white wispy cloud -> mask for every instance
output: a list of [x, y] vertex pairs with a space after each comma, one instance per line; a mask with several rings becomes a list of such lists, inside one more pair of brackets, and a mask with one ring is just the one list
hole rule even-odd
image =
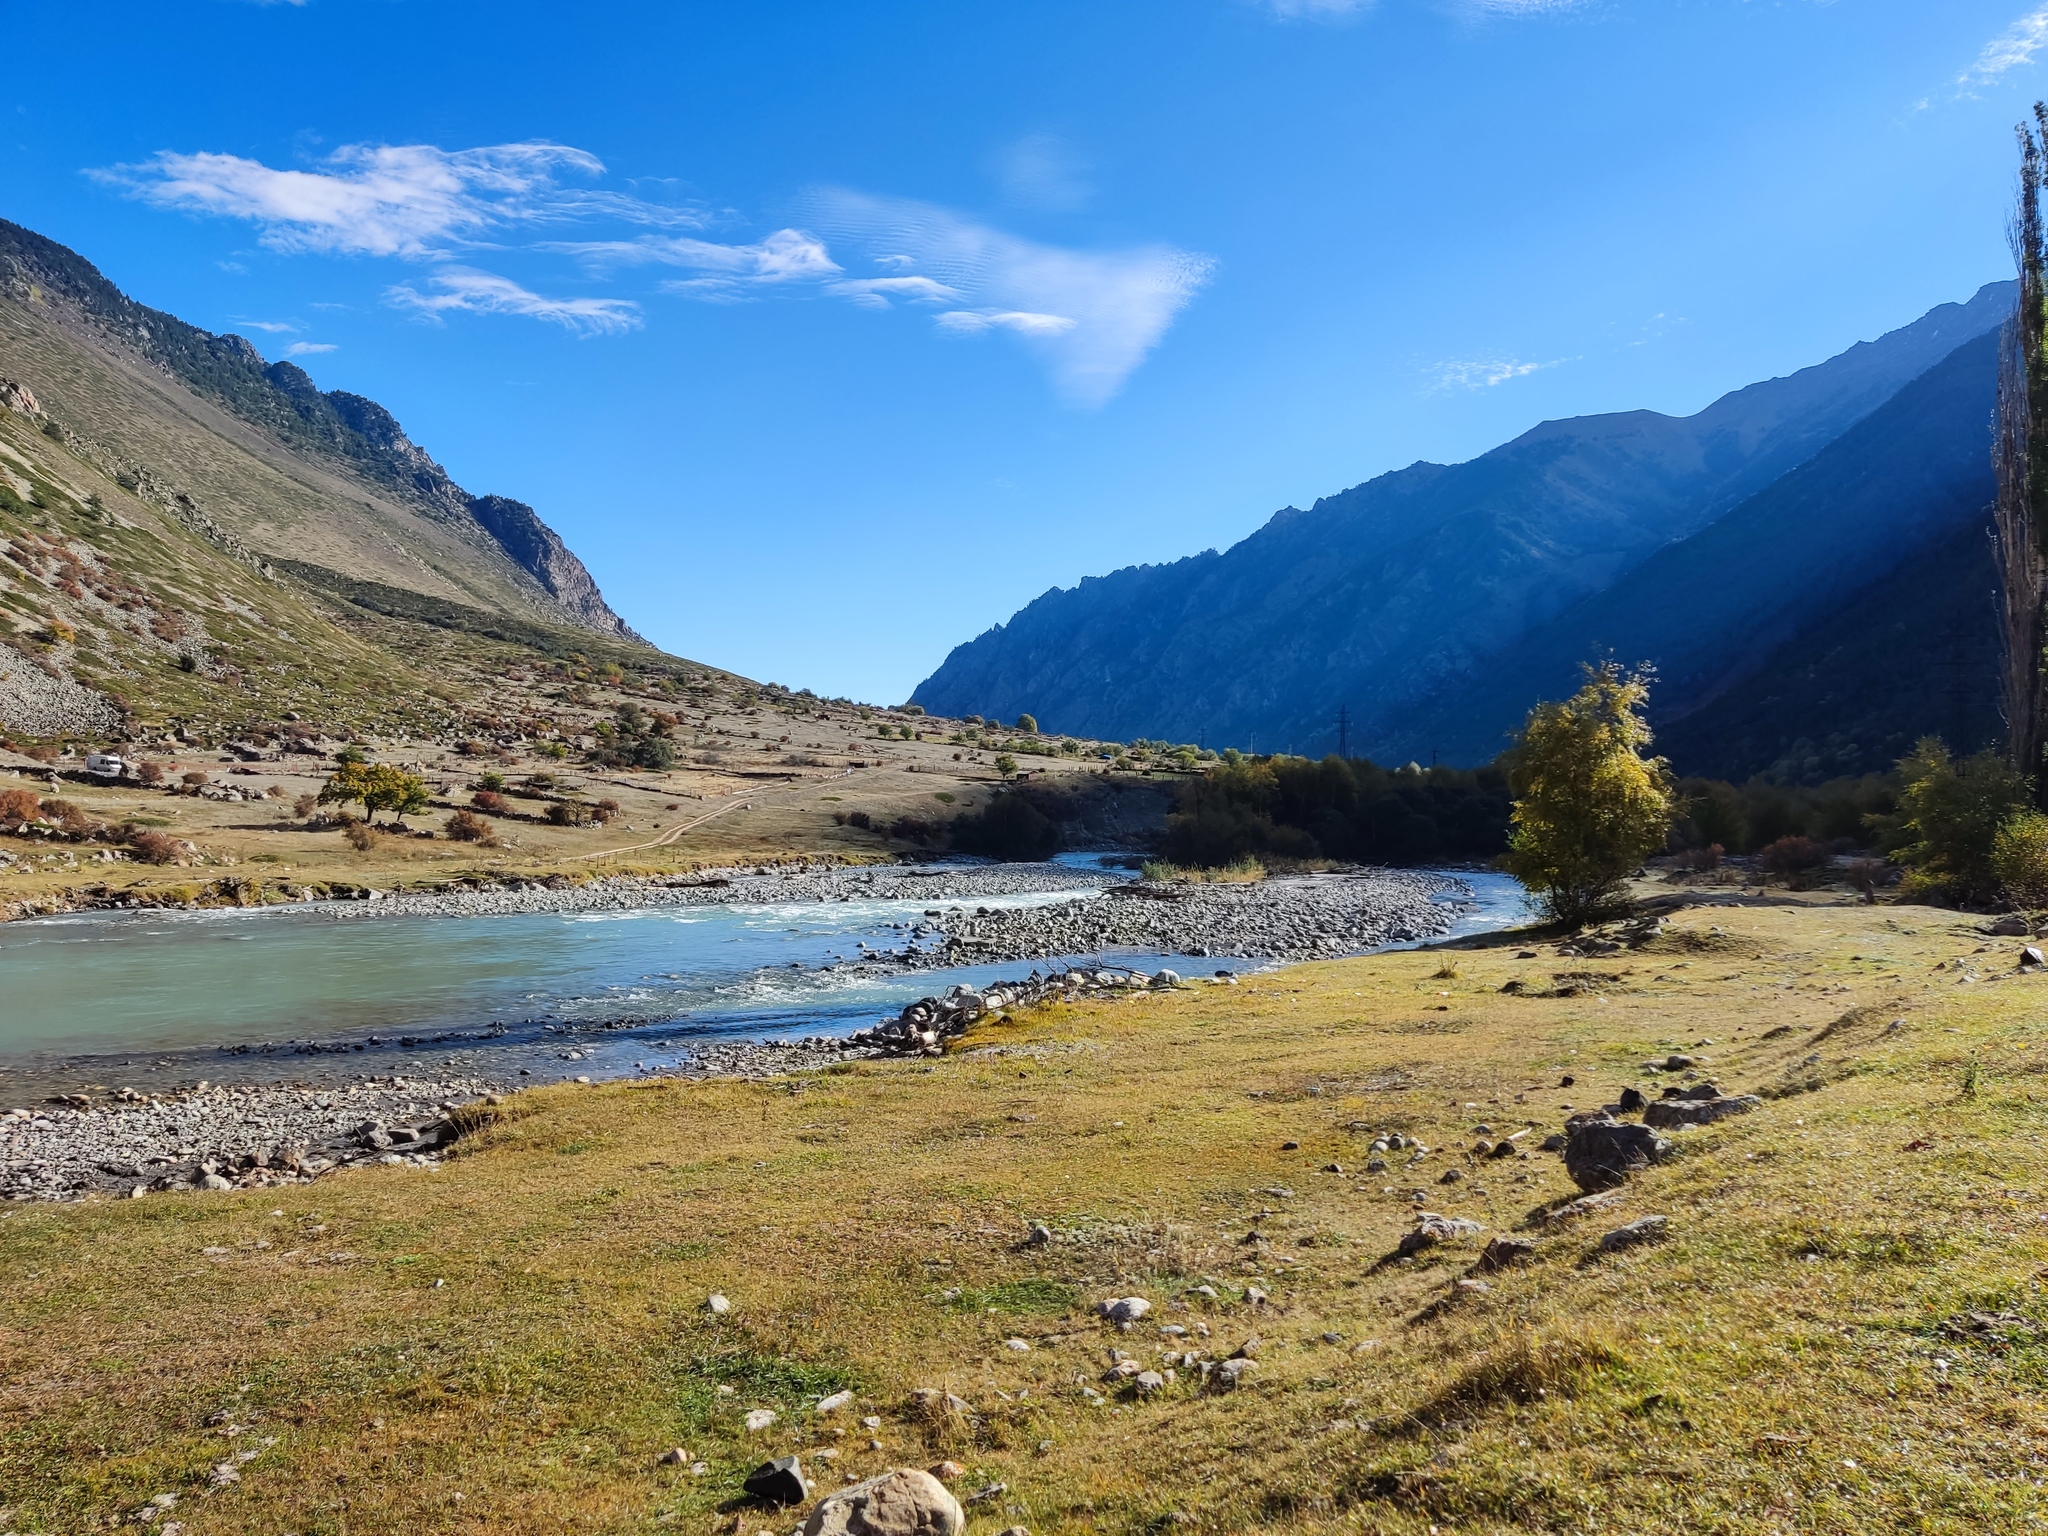
[[1070, 249], [1027, 240], [929, 204], [827, 188], [809, 197], [817, 226], [833, 239], [867, 250], [876, 265], [930, 281], [917, 297], [937, 298], [941, 289], [957, 306], [937, 318], [942, 331], [959, 336], [1009, 330], [1035, 349], [1046, 363], [1061, 394], [1076, 404], [1096, 407], [1114, 396], [1212, 274], [1213, 258], [1160, 246], [1101, 252]]
[[601, 269], [619, 265], [657, 264], [693, 270], [704, 275], [662, 284], [663, 290], [713, 300], [745, 298], [751, 288], [827, 279], [842, 272], [821, 241], [804, 231], [785, 228], [751, 244], [724, 244], [685, 237], [642, 237], [630, 240], [583, 242], [548, 242], [535, 248], [575, 255], [588, 266]]
[[294, 324], [287, 322], [252, 320], [236, 322], [245, 328], [254, 329], [268, 333], [293, 333], [299, 328]]
[[2017, 20], [1983, 49], [1976, 61], [1958, 77], [1957, 84], [1966, 91], [1994, 82], [2011, 70], [2031, 65], [2044, 47], [2048, 47], [2048, 6], [2043, 6]]
[[826, 285], [826, 291], [849, 299], [856, 304], [871, 308], [890, 308], [892, 299], [936, 304], [954, 302], [963, 297], [958, 291], [933, 279], [916, 275], [904, 275], [875, 278], [838, 280]]
[[1558, 359], [1542, 362], [1525, 362], [1509, 359], [1485, 359], [1441, 362], [1431, 369], [1435, 390], [1488, 388], [1559, 365], [1567, 359]]
[[504, 227], [602, 216], [643, 224], [693, 227], [702, 220], [697, 211], [611, 193], [563, 186], [563, 178], [599, 176], [605, 168], [595, 155], [569, 146], [537, 141], [451, 151], [428, 145], [349, 145], [312, 169], [279, 169], [234, 154], [161, 152], [144, 162], [101, 169], [89, 174], [155, 206], [254, 222], [263, 244], [279, 251], [345, 253], [416, 258], [440, 256]]
[[328, 353], [338, 350], [338, 344], [298, 341], [290, 344], [286, 350], [286, 356], [291, 357]]
[[637, 328], [642, 322], [639, 305], [627, 300], [594, 297], [552, 298], [534, 292], [501, 275], [464, 267], [448, 267], [436, 270], [428, 281], [434, 292], [424, 293], [412, 285], [398, 285], [387, 291], [388, 302], [438, 322], [449, 311], [526, 316], [558, 324], [579, 335], [612, 334]]

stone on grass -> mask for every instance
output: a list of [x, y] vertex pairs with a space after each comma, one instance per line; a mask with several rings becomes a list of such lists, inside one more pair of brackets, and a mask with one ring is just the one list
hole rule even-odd
[[931, 1474], [915, 1469], [898, 1469], [830, 1493], [815, 1506], [801, 1529], [801, 1536], [959, 1536], [965, 1525], [963, 1512], [954, 1496]]
[[755, 1498], [777, 1505], [789, 1505], [803, 1502], [809, 1495], [809, 1487], [804, 1478], [798, 1457], [794, 1455], [771, 1460], [754, 1469], [743, 1481], [743, 1491]]
[[778, 1416], [774, 1410], [758, 1408], [747, 1412], [745, 1419], [745, 1427], [750, 1432], [759, 1432], [767, 1429], [776, 1422]]
[[1111, 1298], [1098, 1303], [1097, 1313], [1108, 1321], [1121, 1324], [1141, 1320], [1151, 1309], [1151, 1303], [1143, 1297], [1132, 1296], [1120, 1298]]
[[1159, 1371], [1145, 1370], [1137, 1374], [1133, 1384], [1140, 1394], [1149, 1396], [1163, 1390], [1166, 1384], [1165, 1378]]
[[1576, 1115], [1567, 1127], [1568, 1140], [1563, 1155], [1567, 1173], [1582, 1190], [1593, 1192], [1617, 1187], [1631, 1174], [1651, 1166], [1669, 1153], [1671, 1144], [1647, 1126], [1620, 1122], [1606, 1114]]
[[683, 1465], [688, 1463], [690, 1459], [688, 1452], [682, 1448], [672, 1448], [661, 1455], [658, 1459], [659, 1464], [666, 1465]]
[[846, 1406], [853, 1400], [852, 1390], [842, 1390], [819, 1400], [814, 1407], [816, 1411], [822, 1413], [830, 1413]]
[[1604, 1234], [1599, 1241], [1599, 1248], [1605, 1252], [1616, 1252], [1640, 1245], [1662, 1241], [1668, 1234], [1668, 1217], [1661, 1215], [1648, 1215]]
[[1248, 1358], [1232, 1358], [1219, 1363], [1210, 1374], [1208, 1384], [1210, 1390], [1216, 1392], [1227, 1392], [1236, 1390], [1256, 1364]]
[[1725, 1096], [1711, 1094], [1703, 1096], [1674, 1097], [1649, 1104], [1643, 1112], [1644, 1126], [1669, 1128], [1687, 1125], [1704, 1125], [1754, 1110], [1762, 1104], [1757, 1095]]
[[1488, 1243], [1473, 1267], [1475, 1272], [1492, 1273], [1532, 1259], [1536, 1253], [1535, 1244], [1526, 1240], [1497, 1236]]
[[707, 1310], [715, 1316], [725, 1316], [731, 1311], [731, 1303], [723, 1294], [713, 1293], [707, 1299], [705, 1304]]
[[954, 1483], [965, 1474], [965, 1467], [957, 1462], [947, 1459], [926, 1469], [928, 1474], [942, 1483]]
[[1017, 1353], [1030, 1352], [1032, 1347], [1029, 1342], [1019, 1337], [1013, 1337], [1005, 1340], [1003, 1346], [1006, 1350]]
[[1425, 1211], [1417, 1214], [1415, 1227], [1402, 1235], [1396, 1251], [1403, 1255], [1411, 1255], [1441, 1244], [1477, 1235], [1484, 1230], [1482, 1225], [1464, 1218], [1447, 1217], [1437, 1213]]

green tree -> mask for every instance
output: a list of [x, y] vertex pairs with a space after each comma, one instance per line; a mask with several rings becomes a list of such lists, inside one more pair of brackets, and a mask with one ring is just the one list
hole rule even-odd
[[1015, 729], [1021, 733], [1033, 735], [1037, 734], [1039, 729], [1038, 724], [1034, 716], [1029, 713], [1023, 713], [1018, 716]]
[[1007, 754], [997, 755], [993, 764], [1006, 779], [1015, 774], [1018, 766], [1015, 758]]
[[317, 797], [320, 804], [361, 802], [367, 818], [373, 820], [378, 811], [389, 811], [398, 817], [424, 810], [430, 801], [427, 787], [420, 777], [392, 766], [351, 761], [341, 762]]
[[1991, 856], [1992, 869], [2004, 896], [2017, 907], [2033, 911], [2048, 909], [2048, 815], [2029, 809], [2008, 818], [1994, 834]]
[[2036, 102], [2033, 123], [2017, 126], [2020, 151], [2019, 195], [2008, 233], [2017, 265], [2018, 289], [2013, 317], [2002, 335], [1994, 455], [1998, 489], [1993, 508], [2001, 603], [2002, 701], [2008, 728], [2007, 754], [2014, 770], [2032, 780], [2042, 772], [2048, 740], [2048, 668], [2044, 668], [2044, 648], [2048, 648], [2048, 226], [2044, 226], [2041, 203], [2048, 176], [2048, 105]]
[[1939, 896], [1958, 903], [1979, 904], [1996, 900], [2002, 886], [1994, 863], [1994, 847], [2001, 827], [2033, 802], [2033, 781], [1990, 748], [1957, 760], [1938, 738], [1927, 737], [1898, 765], [1902, 784], [1897, 814], [1871, 821], [1883, 833], [1894, 857], [1909, 868], [1905, 889], [1908, 895]]
[[1568, 702], [1539, 704], [1531, 711], [1510, 755], [1510, 785], [1514, 796], [1508, 849], [1501, 864], [1537, 896], [1547, 915], [1560, 922], [1580, 924], [1627, 908], [1625, 879], [1641, 860], [1663, 846], [1673, 812], [1672, 785], [1664, 759], [1643, 756], [1652, 736], [1642, 714], [1648, 695], [1648, 679], [1609, 662], [1585, 669], [1585, 683]]

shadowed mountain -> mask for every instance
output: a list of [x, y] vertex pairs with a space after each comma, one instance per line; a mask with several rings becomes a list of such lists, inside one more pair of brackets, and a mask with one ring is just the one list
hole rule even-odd
[[1731, 393], [1690, 418], [1639, 411], [1545, 423], [1499, 449], [1456, 467], [1419, 463], [1301, 509], [1287, 508], [1230, 551], [1122, 571], [1044, 595], [1003, 625], [956, 649], [913, 698], [942, 713], [1034, 714], [1046, 727], [1110, 738], [1145, 736], [1321, 754], [1335, 746], [1334, 716], [1340, 703], [1351, 710], [1354, 748], [1387, 759], [1424, 751], [1445, 709], [1464, 722], [1455, 756], [1490, 757], [1505, 726], [1459, 701], [1560, 623], [1664, 549], [1691, 539], [1809, 460], [1967, 342], [1993, 331], [2011, 306], [2011, 284], [1996, 284], [1818, 366]]

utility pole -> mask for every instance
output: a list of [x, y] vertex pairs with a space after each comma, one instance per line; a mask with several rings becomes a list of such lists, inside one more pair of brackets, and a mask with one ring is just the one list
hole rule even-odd
[[1348, 760], [1348, 706], [1340, 704], [1337, 725], [1339, 739], [1338, 748], [1339, 757]]

